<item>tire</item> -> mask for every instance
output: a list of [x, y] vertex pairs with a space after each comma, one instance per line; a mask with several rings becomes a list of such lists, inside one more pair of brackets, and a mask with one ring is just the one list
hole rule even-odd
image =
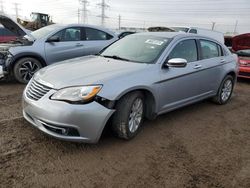
[[[230, 99], [232, 95], [234, 86], [234, 80], [232, 76], [231, 75], [227, 75], [223, 80], [218, 91], [216, 96], [213, 98], [213, 102], [214, 102], [220, 105], [226, 104]], [[228, 85], [229, 83], [230, 85], [230, 86]]]
[[42, 68], [42, 66], [41, 62], [34, 58], [29, 57], [25, 57], [18, 60], [15, 64], [13, 70], [14, 78], [19, 82], [23, 84], [27, 84], [32, 77], [35, 73], [36, 72]]
[[[121, 98], [117, 103], [116, 107], [116, 111], [112, 119], [112, 129], [116, 135], [120, 138], [124, 139], [129, 140], [136, 136], [141, 129], [141, 126], [143, 122], [144, 118], [145, 108], [144, 99], [144, 95], [140, 92], [134, 92], [129, 94], [128, 94]], [[140, 107], [138, 106], [141, 105]]]

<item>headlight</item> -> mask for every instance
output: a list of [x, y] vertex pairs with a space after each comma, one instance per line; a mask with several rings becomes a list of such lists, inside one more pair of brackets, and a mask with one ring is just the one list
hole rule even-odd
[[58, 91], [51, 96], [51, 99], [54, 100], [66, 101], [74, 103], [81, 103], [88, 102], [94, 98], [101, 89], [103, 87], [100, 85], [94, 85], [92, 86], [82, 86], [65, 88]]

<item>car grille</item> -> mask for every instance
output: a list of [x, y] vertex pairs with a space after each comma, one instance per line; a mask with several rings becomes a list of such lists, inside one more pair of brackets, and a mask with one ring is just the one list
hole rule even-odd
[[38, 82], [33, 79], [26, 92], [27, 97], [33, 100], [37, 100], [36, 101], [43, 97], [43, 96], [51, 90], [51, 88], [42, 84]]

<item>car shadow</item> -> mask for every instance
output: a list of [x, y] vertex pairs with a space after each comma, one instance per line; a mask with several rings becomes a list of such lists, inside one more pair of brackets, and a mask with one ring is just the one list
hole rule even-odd
[[0, 79], [0, 86], [5, 85], [23, 85], [14, 80], [8, 80]]
[[243, 83], [246, 84], [250, 84], [250, 79], [244, 78], [237, 78], [237, 82]]

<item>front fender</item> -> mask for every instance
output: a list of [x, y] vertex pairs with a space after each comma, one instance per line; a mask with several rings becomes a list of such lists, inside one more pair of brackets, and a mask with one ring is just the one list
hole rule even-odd
[[13, 67], [16, 61], [17, 61], [22, 58], [27, 57], [31, 57], [35, 58], [41, 62], [42, 64], [42, 66], [46, 66], [47, 64], [43, 57], [39, 54], [34, 52], [22, 52], [24, 53], [19, 53], [11, 57], [11, 59], [7, 61], [6, 62], [5, 66], [9, 69], [7, 70], [11, 70]]

